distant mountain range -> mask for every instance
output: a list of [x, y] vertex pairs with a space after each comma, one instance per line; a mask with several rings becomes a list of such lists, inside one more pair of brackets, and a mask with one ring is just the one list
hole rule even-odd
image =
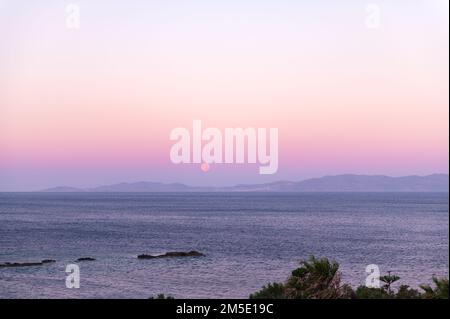
[[190, 186], [179, 183], [171, 183], [167, 184], [163, 183], [147, 182], [123, 183], [108, 185], [85, 189], [63, 186], [43, 190], [43, 192], [449, 192], [449, 175], [445, 174], [436, 174], [425, 176], [416, 176], [392, 177], [381, 175], [364, 175], [344, 174], [346, 175], [327, 176], [309, 179], [297, 182], [287, 181], [280, 181], [262, 184], [242, 184], [229, 187], [200, 187]]

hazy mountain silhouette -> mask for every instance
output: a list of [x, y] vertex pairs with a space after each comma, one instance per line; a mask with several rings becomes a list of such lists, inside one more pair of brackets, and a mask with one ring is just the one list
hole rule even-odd
[[425, 176], [416, 176], [392, 177], [381, 175], [364, 175], [344, 174], [346, 175], [326, 176], [319, 178], [313, 178], [298, 182], [286, 181], [280, 181], [271, 183], [259, 184], [242, 184], [230, 187], [196, 187], [178, 183], [170, 183], [170, 184], [150, 182], [122, 183], [110, 185], [106, 185], [93, 188], [82, 189], [64, 186], [52, 188], [44, 190], [46, 192], [79, 192], [83, 191], [92, 192], [252, 192], [250, 191], [259, 192], [449, 192], [449, 175], [445, 174], [436, 174]]
[[65, 186], [57, 186], [59, 187], [55, 187], [43, 190], [43, 191], [48, 192], [84, 192], [85, 190], [80, 188]]

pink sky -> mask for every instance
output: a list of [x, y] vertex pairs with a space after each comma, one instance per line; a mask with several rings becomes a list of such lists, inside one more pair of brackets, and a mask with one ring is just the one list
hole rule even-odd
[[[256, 183], [285, 179], [296, 180], [329, 174], [353, 173], [398, 175], [448, 173], [449, 94], [448, 89], [448, 8], [443, 1], [378, 1], [382, 12], [379, 29], [368, 29], [365, 24], [365, 1], [345, 1], [339, 5], [325, 0], [303, 5], [295, 1], [226, 1], [212, 3], [205, 1], [109, 1], [107, 5], [100, 1], [79, 1], [81, 12], [81, 28], [76, 31], [65, 27], [65, 3], [47, 0], [38, 3], [31, 1], [0, 1], [0, 183], [0, 190], [32, 190], [58, 185], [89, 186], [126, 181], [182, 182], [194, 185], [226, 185], [238, 183]], [[173, 165], [169, 158], [170, 147], [169, 132], [176, 127], [191, 127], [194, 119], [200, 119], [205, 127], [275, 127], [279, 129], [279, 171], [272, 176], [259, 176], [258, 165], [212, 165], [207, 174], [197, 165]]]

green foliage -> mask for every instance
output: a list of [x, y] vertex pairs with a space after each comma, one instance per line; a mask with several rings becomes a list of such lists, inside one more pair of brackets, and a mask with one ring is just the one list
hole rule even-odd
[[330, 262], [327, 258], [317, 259], [312, 255], [308, 260], [300, 262], [300, 267], [294, 270], [292, 274], [284, 284], [270, 284], [262, 288], [262, 290], [250, 296], [252, 298], [273, 298], [269, 296], [276, 296], [276, 298], [297, 299], [327, 299], [350, 298], [352, 294], [350, 287], [346, 285], [341, 285], [341, 278], [339, 270], [339, 264], [335, 262]]
[[386, 275], [379, 278], [385, 284], [380, 288], [369, 288], [365, 286], [360, 286], [354, 291], [350, 285], [341, 283], [341, 275], [339, 271], [339, 264], [326, 258], [317, 259], [313, 255], [307, 260], [300, 262], [300, 267], [294, 270], [285, 283], [271, 283], [264, 287], [259, 291], [249, 296], [253, 299], [356, 299], [449, 299], [449, 279], [443, 279], [433, 278], [434, 288], [428, 285], [421, 286], [423, 293], [406, 285], [401, 285], [397, 291], [393, 291], [392, 286], [395, 282], [399, 281], [400, 277], [390, 272]]
[[275, 283], [270, 283], [266, 286], [265, 286], [259, 291], [255, 293], [250, 295], [250, 299], [286, 299], [285, 292], [285, 288], [283, 284], [274, 282]]
[[396, 275], [391, 275], [391, 271], [388, 271], [388, 275], [382, 276], [378, 279], [381, 279], [379, 280], [385, 283], [384, 288], [385, 289], [390, 293], [392, 292], [391, 289], [391, 285], [397, 281], [400, 280], [400, 277]]
[[159, 294], [157, 295], [155, 296], [157, 297], [151, 297], [148, 299], [173, 299], [175, 298], [169, 295], [166, 296], [165, 294]]
[[419, 299], [422, 297], [421, 296], [418, 290], [410, 288], [408, 285], [401, 285], [398, 290], [394, 297], [397, 299]]
[[344, 297], [346, 291], [342, 290], [341, 277], [339, 270], [339, 264], [336, 262], [331, 262], [326, 258], [317, 259], [312, 255], [308, 260], [300, 262], [301, 267], [300, 267], [292, 272], [292, 276], [288, 280], [286, 286], [286, 297], [293, 299], [334, 299]]
[[364, 286], [360, 286], [356, 289], [355, 294], [355, 299], [419, 299], [420, 295], [419, 291], [414, 289], [409, 288], [409, 286], [405, 285], [401, 285], [396, 293], [392, 292], [393, 291], [388, 291], [386, 287], [380, 288], [371, 288]]
[[364, 286], [359, 286], [356, 290], [355, 294], [355, 298], [358, 299], [392, 299], [393, 297], [392, 295], [388, 293], [385, 289], [379, 288], [371, 288]]
[[433, 281], [436, 287], [434, 288], [428, 285], [421, 285], [420, 288], [425, 291], [424, 292], [421, 296], [425, 299], [449, 299], [449, 280], [447, 279], [441, 279], [434, 277], [433, 276]]
[[346, 284], [344, 284], [341, 288], [342, 292], [342, 296], [343, 296], [347, 299], [356, 299], [356, 294], [352, 287], [350, 285]]

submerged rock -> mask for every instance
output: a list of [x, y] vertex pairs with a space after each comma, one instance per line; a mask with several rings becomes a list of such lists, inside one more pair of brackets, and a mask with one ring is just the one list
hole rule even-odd
[[164, 255], [160, 255], [160, 257], [176, 257], [193, 256], [203, 256], [205, 255], [197, 251], [190, 251], [188, 252], [168, 252]]
[[79, 258], [75, 261], [94, 261], [97, 259], [90, 257], [82, 257], [80, 258]]
[[177, 257], [194, 257], [203, 256], [205, 255], [197, 251], [182, 252], [178, 252], [176, 251], [174, 252], [166, 252], [165, 254], [159, 255], [152, 255], [142, 254], [137, 256], [138, 259], [151, 259], [158, 258]]
[[13, 267], [18, 267], [37, 266], [41, 266], [45, 264], [57, 262], [55, 260], [51, 259], [44, 259], [44, 260], [37, 262], [10, 262], [0, 263], [0, 268]]
[[157, 258], [156, 256], [144, 254], [140, 254], [142, 255], [138, 255], [137, 258], [140, 259], [148, 259]]

